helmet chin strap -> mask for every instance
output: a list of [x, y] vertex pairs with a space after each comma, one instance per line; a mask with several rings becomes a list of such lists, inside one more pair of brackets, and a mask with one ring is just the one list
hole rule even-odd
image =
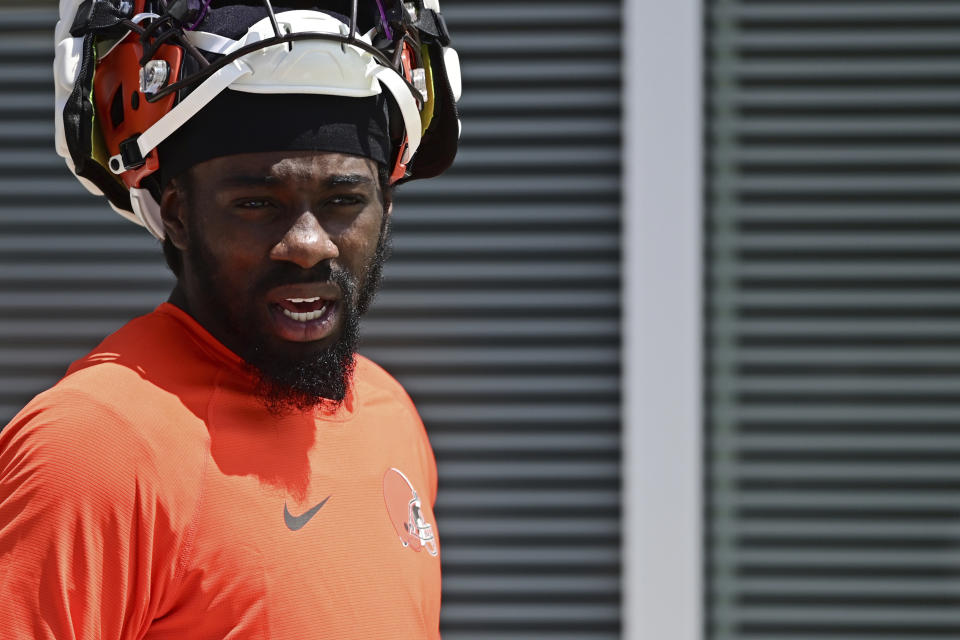
[[129, 191], [132, 208], [136, 218], [135, 222], [142, 224], [155, 238], [162, 241], [165, 235], [163, 229], [160, 205], [147, 189], [137, 188], [131, 188]]
[[141, 163], [148, 154], [192, 117], [221, 92], [238, 79], [253, 72], [250, 66], [240, 59], [220, 69], [206, 80], [181, 102], [134, 141], [136, 148], [127, 154], [121, 153], [110, 158], [109, 165], [113, 173], [120, 174], [136, 165], [128, 164], [129, 159]]

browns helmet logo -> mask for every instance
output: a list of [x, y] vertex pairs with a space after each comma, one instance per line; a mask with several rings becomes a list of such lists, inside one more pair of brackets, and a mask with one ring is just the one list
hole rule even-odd
[[416, 491], [406, 476], [396, 468], [390, 468], [385, 474], [383, 480], [383, 491], [387, 512], [403, 546], [408, 546], [418, 553], [423, 547], [433, 556], [437, 555], [437, 543], [432, 525], [425, 520], [421, 502]]

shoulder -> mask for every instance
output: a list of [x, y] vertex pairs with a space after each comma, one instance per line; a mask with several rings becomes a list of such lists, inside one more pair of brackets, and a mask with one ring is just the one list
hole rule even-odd
[[364, 356], [356, 354], [355, 382], [365, 402], [371, 399], [371, 394], [380, 399], [390, 399], [407, 407], [415, 414], [417, 414], [414, 403], [404, 388], [393, 376], [380, 366]]
[[0, 484], [17, 474], [25, 481], [40, 482], [56, 490], [74, 487], [93, 487], [106, 492], [125, 467], [135, 466], [143, 451], [133, 431], [113, 410], [84, 393], [57, 386], [37, 396], [0, 432]]
[[79, 486], [102, 492], [107, 498], [117, 491], [128, 491], [134, 485], [141, 489], [149, 485], [163, 493], [164, 478], [188, 479], [187, 467], [196, 467], [200, 460], [185, 449], [190, 443], [176, 440], [183, 432], [164, 421], [171, 411], [164, 409], [162, 394], [125, 367], [105, 364], [79, 372], [36, 397], [0, 432], [0, 482], [15, 460], [20, 472], [26, 472], [47, 483], [70, 490]]
[[391, 415], [396, 417], [398, 406], [409, 419], [391, 423], [391, 428], [404, 436], [415, 448], [430, 491], [429, 495], [431, 503], [435, 500], [437, 483], [436, 461], [427, 431], [412, 400], [400, 383], [381, 367], [365, 357], [358, 355], [356, 364], [355, 377], [363, 406], [378, 405], [387, 406]]
[[163, 304], [158, 310], [128, 322], [70, 367], [66, 375], [53, 387], [37, 396], [0, 432], [0, 456], [18, 455], [20, 460], [34, 460], [39, 474], [58, 468], [61, 476], [90, 476], [86, 479], [108, 481], [134, 477], [189, 478], [208, 447], [208, 434], [203, 421], [219, 366], [191, 339], [190, 333]]
[[201, 419], [190, 412], [178, 396], [148, 379], [141, 368], [118, 361], [119, 354], [98, 350], [100, 362], [75, 369], [50, 389], [36, 396], [0, 433], [0, 503], [4, 494], [14, 490], [42, 495], [68, 509], [131, 514], [149, 504], [170, 506], [177, 512], [189, 511], [201, 486], [209, 439]]
[[[36, 401], [41, 407], [69, 410], [86, 417], [88, 423], [99, 421], [132, 430], [158, 447], [183, 447], [194, 437], [206, 437], [207, 432], [203, 425], [208, 405], [223, 364], [210, 354], [176, 316], [165, 310], [171, 305], [162, 305], [158, 310], [130, 321], [108, 337], [84, 357], [73, 363], [64, 377], [51, 389], [37, 397]], [[113, 420], [103, 420], [104, 415], [111, 415]]]
[[[158, 422], [149, 406], [138, 416], [131, 402], [113, 403], [111, 395], [144, 385], [129, 378], [134, 373], [117, 365], [100, 365], [77, 373], [31, 401], [0, 433], [0, 555], [9, 558], [11, 570], [7, 577], [29, 588], [12, 600], [24, 612], [35, 609], [38, 596], [45, 607], [68, 609], [75, 604], [81, 620], [89, 618], [91, 630], [102, 624], [114, 626], [124, 619], [112, 609], [116, 601], [97, 599], [102, 590], [115, 595], [119, 602], [155, 609], [156, 601], [144, 586], [172, 585], [198, 509], [207, 457], [184, 442], [178, 447], [150, 422]], [[87, 624], [72, 618], [59, 620], [63, 625]], [[0, 570], [0, 589], [11, 584]], [[60, 598], [69, 588], [69, 601]]]
[[131, 320], [107, 337], [84, 357], [73, 363], [66, 372], [68, 377], [78, 372], [105, 364], [119, 364], [155, 381], [174, 381], [182, 378], [198, 365], [208, 364], [215, 365], [214, 359], [209, 356], [185, 323], [186, 314], [165, 303], [152, 312]]

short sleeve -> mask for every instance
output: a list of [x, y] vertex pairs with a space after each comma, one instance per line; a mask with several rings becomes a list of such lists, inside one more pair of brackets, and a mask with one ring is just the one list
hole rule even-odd
[[114, 639], [139, 638], [156, 615], [166, 592], [174, 580], [182, 533], [172, 528], [171, 506], [160, 487], [155, 455], [125, 420], [81, 394], [58, 394], [55, 401], [36, 399], [0, 432], [0, 627], [6, 637], [48, 639]]
[[412, 399], [404, 391], [403, 396], [405, 404], [415, 423], [418, 440], [417, 445], [421, 464], [427, 480], [431, 507], [435, 507], [438, 489], [438, 474], [435, 456], [426, 428]]

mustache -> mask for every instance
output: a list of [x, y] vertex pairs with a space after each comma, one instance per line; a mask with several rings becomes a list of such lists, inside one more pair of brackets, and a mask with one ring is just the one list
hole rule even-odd
[[338, 287], [345, 298], [352, 300], [358, 286], [355, 278], [345, 269], [339, 265], [323, 262], [306, 270], [288, 262], [280, 263], [257, 283], [256, 289], [264, 292], [279, 286], [294, 284], [317, 283], [331, 283]]

